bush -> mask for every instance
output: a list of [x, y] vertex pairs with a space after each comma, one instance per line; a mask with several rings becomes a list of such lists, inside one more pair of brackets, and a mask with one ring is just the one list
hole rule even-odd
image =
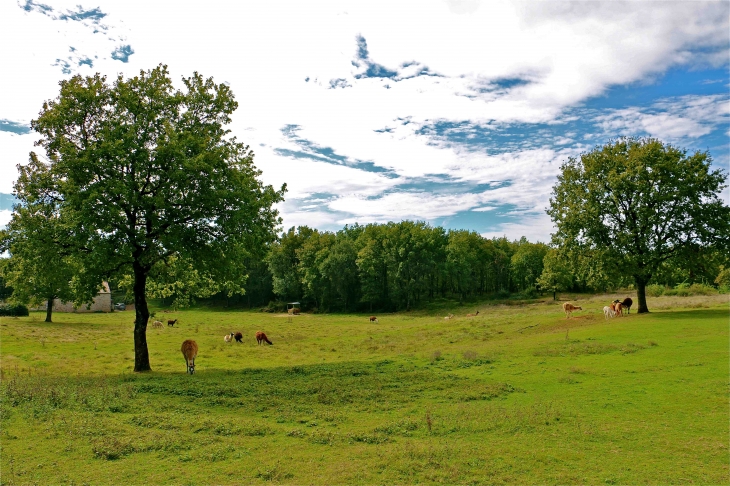
[[721, 270], [714, 282], [724, 289], [730, 287], [730, 268], [720, 267]]
[[665, 291], [665, 287], [661, 285], [655, 284], [651, 284], [653, 285], [648, 285], [646, 288], [646, 295], [652, 297], [657, 297], [663, 295]]
[[28, 308], [24, 305], [20, 304], [7, 304], [3, 305], [0, 305], [0, 316], [28, 316], [29, 312]]
[[704, 284], [694, 283], [696, 284], [681, 283], [672, 288], [668, 288], [658, 285], [651, 285], [647, 286], [646, 291], [647, 295], [653, 297], [657, 297], [661, 295], [670, 296], [678, 296], [683, 297], [699, 295], [713, 295], [718, 293], [718, 290], [711, 286]]
[[526, 289], [521, 292], [517, 295], [518, 298], [523, 299], [535, 299], [539, 297], [539, 294], [537, 290], [533, 287]]
[[695, 283], [690, 286], [688, 290], [690, 295], [713, 295], [718, 293], [717, 289], [711, 286], [705, 284], [701, 284]]

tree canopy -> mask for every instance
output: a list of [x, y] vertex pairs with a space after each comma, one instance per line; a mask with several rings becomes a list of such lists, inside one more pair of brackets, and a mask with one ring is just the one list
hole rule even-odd
[[683, 150], [655, 139], [622, 138], [563, 163], [547, 211], [558, 228], [553, 240], [568, 248], [577, 248], [600, 255], [602, 262], [632, 277], [636, 285], [638, 300], [638, 312], [648, 312], [645, 288], [662, 264], [694, 247], [727, 248], [730, 237], [730, 210], [720, 198], [727, 176], [724, 171], [712, 168], [710, 153], [699, 151], [689, 155]]
[[72, 232], [78, 229], [73, 221], [60, 211], [60, 204], [48, 192], [32, 190], [29, 177], [38, 171], [42, 164], [33, 153], [27, 166], [19, 166], [20, 175], [14, 189], [19, 202], [15, 205], [11, 220], [0, 233], [0, 252], [7, 251], [11, 257], [2, 261], [2, 276], [13, 289], [12, 299], [23, 304], [40, 305], [46, 302], [46, 322], [52, 322], [53, 300], [58, 299], [64, 302], [72, 301], [76, 304], [90, 303], [101, 285], [101, 279], [90, 277], [82, 264], [79, 251], [73, 244]]
[[60, 93], [57, 99], [45, 103], [39, 117], [30, 124], [42, 137], [37, 144], [45, 149], [49, 161], [31, 168], [24, 189], [30, 192], [50, 194], [59, 205], [60, 211], [78, 225], [74, 234], [76, 248], [87, 248], [83, 264], [99, 274], [127, 274], [132, 276], [136, 315], [134, 334], [135, 350], [135, 371], [148, 371], [150, 367], [146, 338], [146, 328], [149, 315], [146, 298], [148, 276], [158, 265], [172, 262], [179, 268], [190, 268], [198, 271], [201, 279], [213, 279], [229, 289], [240, 289], [246, 274], [245, 259], [275, 238], [274, 229], [279, 222], [278, 213], [272, 206], [283, 199], [284, 187], [277, 191], [262, 184], [249, 147], [237, 141], [225, 127], [238, 105], [229, 87], [195, 73], [182, 81], [182, 89], [175, 88], [165, 65], [160, 66], [128, 79], [119, 76], [111, 83], [103, 76], [75, 77], [60, 82]]

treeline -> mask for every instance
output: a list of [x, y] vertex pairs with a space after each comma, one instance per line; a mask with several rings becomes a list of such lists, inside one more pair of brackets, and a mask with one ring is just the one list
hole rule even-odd
[[[305, 309], [323, 311], [388, 311], [407, 310], [437, 299], [449, 299], [464, 303], [477, 298], [535, 297], [546, 292], [571, 291], [607, 291], [632, 285], [629, 270], [605, 263], [600, 253], [576, 249], [554, 248], [540, 242], [532, 243], [523, 238], [515, 242], [504, 238], [485, 238], [473, 231], [442, 229], [423, 222], [403, 221], [395, 223], [346, 226], [338, 232], [321, 231], [305, 226], [290, 229], [269, 247], [267, 256], [261, 261], [248, 261], [249, 275], [244, 295], [225, 298], [229, 304], [242, 304], [250, 307], [299, 301]], [[727, 257], [697, 248], [689, 259], [685, 253], [681, 261], [668, 261], [654, 279], [655, 283], [672, 286], [681, 283], [713, 283]]]

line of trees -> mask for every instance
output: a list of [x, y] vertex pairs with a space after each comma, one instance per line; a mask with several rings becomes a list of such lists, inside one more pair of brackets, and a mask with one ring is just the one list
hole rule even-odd
[[474, 232], [464, 230], [447, 232], [442, 227], [433, 227], [423, 222], [404, 221], [395, 223], [347, 226], [336, 233], [318, 230], [303, 226], [292, 228], [271, 246], [266, 260], [271, 277], [273, 293], [281, 300], [301, 300], [306, 307], [324, 310], [407, 310], [438, 298], [450, 297], [461, 301], [490, 294], [517, 292], [533, 289], [543, 267], [543, 259], [549, 248], [544, 243], [531, 243], [524, 239], [512, 243], [505, 238], [487, 239]]
[[[631, 267], [619, 266], [600, 251], [569, 247], [556, 247], [527, 241], [524, 237], [513, 242], [505, 238], [486, 238], [473, 231], [445, 229], [431, 226], [424, 222], [403, 221], [395, 223], [346, 226], [338, 232], [321, 231], [306, 226], [292, 227], [271, 245], [264, 260], [251, 265], [244, 295], [231, 297], [221, 295], [227, 302], [252, 307], [265, 306], [273, 301], [285, 302], [298, 301], [307, 309], [326, 312], [349, 311], [396, 311], [419, 307], [438, 299], [449, 299], [462, 303], [483, 298], [504, 298], [511, 296], [533, 298], [541, 294], [565, 291], [584, 292], [601, 292], [635, 286]], [[712, 284], [728, 265], [728, 256], [716, 248], [696, 248], [692, 259], [683, 253], [660, 264], [651, 282], [668, 286], [697, 283]]]

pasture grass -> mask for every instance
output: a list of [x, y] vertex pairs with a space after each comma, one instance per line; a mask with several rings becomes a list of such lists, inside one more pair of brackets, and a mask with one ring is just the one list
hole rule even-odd
[[[462, 308], [379, 315], [379, 323], [370, 323], [366, 315], [287, 315], [200, 309], [156, 314], [158, 319], [180, 319], [174, 328], [147, 329], [153, 373], [133, 374], [132, 313], [92, 314], [54, 314], [54, 324], [44, 324], [42, 314], [0, 320], [0, 408], [1, 484], [347, 484], [400, 483], [496, 484], [517, 483], [627, 484], [728, 483], [728, 347], [728, 296], [660, 297], [648, 301], [653, 313], [605, 320], [601, 309], [614, 295], [569, 296], [585, 309], [566, 320], [559, 303], [548, 300], [512, 305], [483, 304]], [[200, 346], [195, 375], [187, 375], [179, 347], [184, 339], [195, 339]], [[232, 330], [244, 333], [244, 344], [223, 342], [223, 336]], [[264, 330], [275, 345], [257, 347], [254, 332]], [[464, 317], [479, 308], [478, 317]]]

